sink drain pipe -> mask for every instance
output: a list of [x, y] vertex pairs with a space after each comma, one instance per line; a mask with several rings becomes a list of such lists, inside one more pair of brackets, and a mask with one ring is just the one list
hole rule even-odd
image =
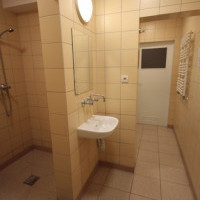
[[99, 139], [97, 140], [98, 144], [98, 145], [100, 152], [104, 152], [105, 150], [105, 140], [103, 139]]

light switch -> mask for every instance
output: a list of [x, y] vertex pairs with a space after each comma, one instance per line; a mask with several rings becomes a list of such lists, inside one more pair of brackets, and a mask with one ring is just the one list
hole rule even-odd
[[121, 82], [124, 83], [128, 83], [128, 75], [121, 75]]

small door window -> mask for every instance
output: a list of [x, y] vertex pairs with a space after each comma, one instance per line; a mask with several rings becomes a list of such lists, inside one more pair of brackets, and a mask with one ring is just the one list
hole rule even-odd
[[166, 68], [166, 62], [167, 48], [152, 48], [150, 49], [142, 49], [142, 60], [141, 67], [142, 69], [155, 68]]

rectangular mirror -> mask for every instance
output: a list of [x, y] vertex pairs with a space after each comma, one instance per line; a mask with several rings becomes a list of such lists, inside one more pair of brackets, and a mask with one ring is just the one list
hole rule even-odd
[[93, 89], [93, 53], [92, 48], [93, 46], [92, 41], [92, 37], [87, 34], [82, 32], [78, 30], [72, 29], [72, 32], [73, 60], [74, 74], [75, 94], [78, 95]]

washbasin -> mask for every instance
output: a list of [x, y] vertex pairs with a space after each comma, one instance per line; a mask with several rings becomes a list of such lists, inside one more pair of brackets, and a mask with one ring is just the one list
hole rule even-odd
[[80, 137], [95, 139], [99, 139], [107, 137], [111, 135], [117, 127], [119, 122], [117, 118], [108, 116], [93, 115], [92, 117], [82, 124], [77, 128], [79, 138]]

